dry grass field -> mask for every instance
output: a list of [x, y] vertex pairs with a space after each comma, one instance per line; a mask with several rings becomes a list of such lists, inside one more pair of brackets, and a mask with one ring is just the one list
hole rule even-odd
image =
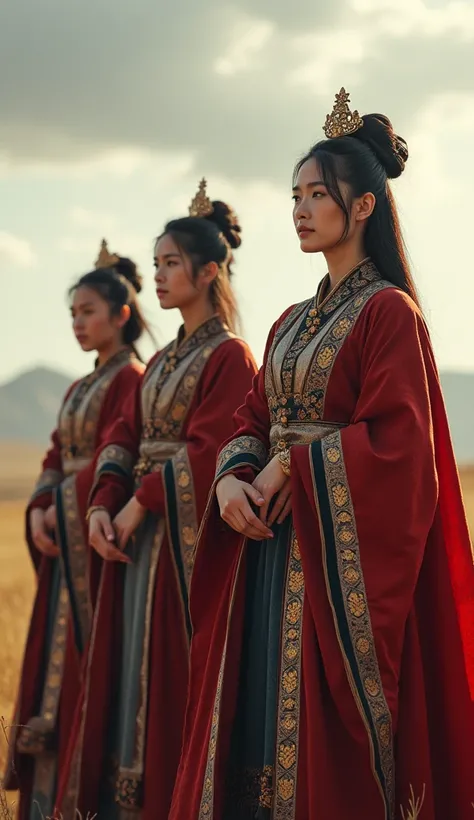
[[[0, 713], [7, 725], [12, 714], [26, 630], [28, 624], [34, 588], [34, 581], [23, 537], [23, 518], [26, 498], [34, 482], [34, 478], [40, 458], [38, 453], [26, 447], [22, 450], [1, 445], [0, 450]], [[466, 506], [471, 531], [474, 535], [474, 468], [462, 471], [462, 480]], [[5, 764], [6, 744], [0, 730], [0, 778]], [[9, 472], [4, 468], [9, 465]], [[0, 803], [0, 819], [2, 814]]]

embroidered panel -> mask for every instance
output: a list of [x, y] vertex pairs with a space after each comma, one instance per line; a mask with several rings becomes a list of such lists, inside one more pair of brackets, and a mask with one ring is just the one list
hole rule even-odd
[[205, 323], [192, 335], [181, 341], [180, 336], [163, 351], [146, 377], [142, 390], [142, 412], [144, 436], [148, 439], [162, 438], [179, 440], [196, 389], [205, 366], [210, 356], [222, 342], [234, 337], [224, 326], [219, 318], [214, 317]]
[[[277, 349], [273, 345], [267, 367], [266, 387], [271, 423], [286, 426], [290, 421], [311, 422], [323, 420], [326, 393], [330, 377], [337, 357], [366, 304], [375, 293], [392, 285], [378, 278], [368, 284], [364, 279], [360, 285], [361, 290], [348, 300], [337, 300], [333, 312], [325, 316], [316, 328], [316, 316], [310, 315], [316, 308], [310, 307], [303, 322], [304, 328], [309, 321], [315, 329], [311, 332], [306, 329], [293, 341], [289, 333], [286, 347], [282, 338]], [[276, 374], [272, 379], [269, 374]]]
[[274, 820], [296, 820], [296, 798], [301, 698], [301, 666], [304, 593], [305, 589], [300, 550], [296, 534], [293, 529], [286, 579], [282, 631], [282, 645], [280, 667], [274, 788]]
[[[332, 602], [336, 628], [352, 690], [363, 720], [368, 729], [369, 740], [371, 744], [375, 779], [379, 784], [386, 807], [386, 818], [392, 820], [394, 813], [394, 754], [391, 716], [383, 689], [368, 606], [359, 546], [355, 513], [353, 508], [349, 484], [346, 473], [340, 432], [336, 432], [312, 447], [320, 447], [328, 502], [314, 479], [316, 502], [320, 510], [328, 508], [331, 532], [324, 530], [323, 545], [328, 592]], [[342, 600], [342, 608], [337, 603], [339, 595]]]
[[105, 396], [113, 380], [122, 368], [135, 359], [134, 354], [129, 350], [122, 350], [79, 382], [72, 391], [60, 411], [58, 429], [60, 440], [63, 460], [67, 460], [82, 457], [92, 458], [95, 452], [97, 425]]

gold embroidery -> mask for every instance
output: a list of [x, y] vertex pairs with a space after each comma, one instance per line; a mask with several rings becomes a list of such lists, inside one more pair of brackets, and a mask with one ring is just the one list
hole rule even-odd
[[235, 595], [244, 547], [244, 541], [241, 546], [239, 559], [233, 583], [229, 608], [226, 633], [218, 676], [213, 708], [211, 727], [204, 781], [199, 813], [197, 820], [213, 820], [214, 812], [214, 789], [215, 767], [215, 753], [217, 746], [224, 674], [231, 618], [232, 618]]
[[[353, 507], [345, 468], [340, 431], [322, 440], [321, 448], [332, 519], [339, 578], [350, 637], [354, 650], [358, 673], [363, 687], [363, 694], [357, 695], [358, 689], [348, 661], [346, 665], [354, 694], [364, 722], [368, 725], [361, 697], [365, 697], [368, 710], [371, 715], [376, 737], [369, 730], [369, 741], [377, 746], [373, 751], [378, 754], [384, 782], [380, 784], [388, 804], [389, 817], [393, 818], [394, 804], [394, 755], [391, 716], [384, 694], [376, 652], [365, 588]], [[346, 549], [349, 532], [351, 537], [352, 549]], [[339, 631], [338, 621], [335, 615], [335, 628]], [[378, 773], [374, 770], [375, 777], [379, 779]], [[342, 527], [340, 520], [344, 515]]]
[[58, 429], [61, 443], [62, 456], [65, 461], [75, 458], [83, 457], [92, 458], [95, 454], [97, 426], [104, 399], [112, 381], [122, 368], [134, 361], [135, 357], [131, 350], [127, 349], [121, 351], [76, 384], [66, 400], [60, 412]]
[[217, 460], [216, 477], [226, 470], [228, 462], [237, 455], [249, 455], [254, 456], [257, 460], [260, 470], [265, 466], [267, 458], [267, 449], [263, 443], [257, 438], [252, 436], [241, 436], [230, 441], [220, 452]]
[[[374, 265], [370, 262], [361, 265], [346, 278], [325, 301], [318, 304], [317, 310], [322, 320], [317, 333], [308, 335], [306, 325], [315, 309], [313, 300], [297, 306], [278, 329], [269, 354], [265, 378], [267, 398], [272, 424], [288, 425], [291, 421], [314, 422], [322, 420], [328, 382], [337, 356], [359, 316], [363, 307], [376, 292], [387, 287], [391, 287], [390, 283], [382, 281]], [[295, 335], [294, 327], [299, 322], [299, 328]], [[295, 370], [298, 357], [299, 372]], [[284, 342], [285, 334], [287, 338], [286, 348]], [[306, 346], [309, 350], [304, 354]]]
[[172, 459], [173, 471], [175, 481], [178, 525], [178, 530], [180, 534], [180, 548], [186, 586], [189, 591], [194, 558], [194, 549], [198, 528], [198, 522], [193, 477], [186, 447], [182, 447]]
[[[89, 585], [89, 547], [85, 539], [76, 492], [76, 481], [75, 476], [70, 476], [63, 481], [58, 493], [62, 498], [65, 516], [65, 542], [62, 546], [61, 557], [61, 564], [63, 575], [70, 578], [70, 593], [77, 606], [81, 634], [82, 648], [86, 645], [89, 638], [92, 621], [92, 604]], [[70, 573], [65, 574], [64, 553], [67, 553], [70, 567]]]
[[119, 467], [124, 474], [131, 476], [133, 464], [133, 458], [131, 453], [123, 447], [113, 444], [105, 447], [100, 453], [97, 459], [96, 470], [96, 475], [102, 473], [104, 468], [107, 463], [113, 464]]
[[280, 682], [278, 699], [277, 735], [276, 744], [275, 797], [274, 816], [280, 820], [295, 820], [296, 806], [295, 796], [296, 792], [298, 753], [300, 709], [302, 631], [304, 594], [304, 578], [302, 569], [300, 549], [294, 529], [291, 535], [290, 549], [285, 588], [283, 635], [280, 665]]
[[142, 405], [143, 431], [144, 438], [151, 439], [162, 438], [180, 440], [183, 427], [202, 372], [212, 354], [222, 342], [235, 337], [225, 327], [220, 319], [214, 316], [198, 328], [193, 334], [183, 339], [183, 330], [178, 334], [178, 338], [164, 349], [147, 372], [142, 387]]
[[[40, 756], [53, 748], [54, 744], [55, 726], [59, 703], [65, 655], [67, 629], [69, 606], [69, 598], [65, 582], [61, 580], [55, 618], [55, 623], [51, 643], [51, 647], [40, 711], [40, 715], [32, 717], [25, 726], [20, 729], [17, 739], [17, 748], [20, 753]], [[55, 758], [51, 764], [55, 765]]]

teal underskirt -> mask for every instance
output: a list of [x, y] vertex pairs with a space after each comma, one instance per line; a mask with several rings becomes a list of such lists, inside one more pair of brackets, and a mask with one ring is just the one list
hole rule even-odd
[[289, 554], [292, 519], [290, 515], [282, 525], [274, 528], [274, 540], [247, 543], [246, 597], [243, 641], [237, 707], [232, 736], [226, 788], [226, 805], [224, 816], [227, 820], [268, 820], [271, 816], [271, 809], [265, 805], [265, 766], [274, 769], [275, 761], [278, 685], [281, 644], [281, 629], [285, 588], [285, 580]]

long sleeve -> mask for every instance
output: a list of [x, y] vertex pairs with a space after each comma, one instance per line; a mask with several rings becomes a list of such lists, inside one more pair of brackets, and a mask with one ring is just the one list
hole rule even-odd
[[219, 452], [217, 465], [216, 478], [222, 478], [226, 473], [231, 473], [241, 480], [250, 483], [254, 480], [255, 476], [265, 465], [268, 457], [269, 445], [270, 417], [265, 385], [265, 375], [269, 353], [278, 327], [292, 308], [289, 308], [273, 326], [269, 334], [265, 348], [263, 365], [253, 379], [252, 388], [246, 398], [245, 403], [238, 408], [234, 416], [234, 429], [231, 437], [225, 441]]
[[133, 487], [133, 466], [137, 460], [141, 434], [141, 379], [133, 384], [126, 399], [122, 399], [119, 416], [115, 415], [115, 420], [104, 429], [100, 445], [97, 454], [95, 464], [95, 480], [89, 498], [89, 506], [104, 506], [109, 512], [112, 517], [116, 515], [130, 497]]

